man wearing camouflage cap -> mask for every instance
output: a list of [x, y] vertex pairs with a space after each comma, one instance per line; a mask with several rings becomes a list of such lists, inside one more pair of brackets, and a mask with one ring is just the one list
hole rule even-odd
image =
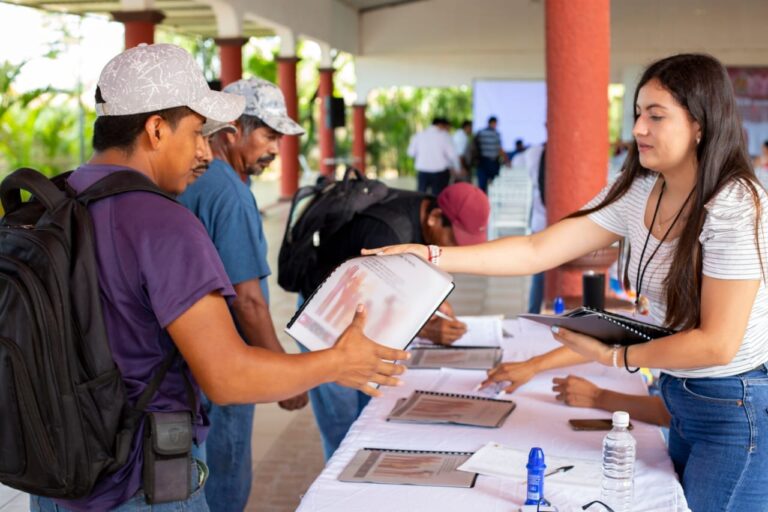
[[231, 133], [236, 133], [237, 129], [233, 124], [207, 119], [202, 128], [202, 134], [204, 145], [203, 155], [198, 158], [197, 164], [193, 169], [193, 175], [190, 180], [189, 184], [193, 183], [207, 171], [209, 165], [213, 159], [213, 155], [210, 145], [210, 140], [212, 136], [221, 131], [227, 131]]
[[[223, 90], [245, 98], [246, 106], [243, 115], [235, 121], [236, 133], [215, 133], [210, 140], [214, 158], [204, 174], [179, 197], [179, 201], [197, 215], [212, 238], [238, 297], [230, 306], [242, 337], [247, 343], [283, 353], [270, 316], [267, 278], [270, 274], [267, 258], [267, 243], [256, 201], [249, 188], [251, 176], [260, 174], [277, 156], [280, 139], [285, 135], [300, 135], [305, 131], [294, 121], [288, 117], [282, 93], [276, 85], [258, 78], [237, 80]], [[251, 484], [251, 441], [254, 407], [250, 405], [211, 406], [209, 411], [212, 427], [205, 445], [205, 455], [211, 470], [211, 476], [206, 488], [206, 496], [211, 510], [241, 510], [246, 506]], [[304, 407], [308, 400], [305, 393], [291, 399], [278, 402], [287, 411]]]

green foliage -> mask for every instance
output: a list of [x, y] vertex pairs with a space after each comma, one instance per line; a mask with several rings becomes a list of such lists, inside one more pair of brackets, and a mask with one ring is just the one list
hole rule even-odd
[[89, 142], [91, 136], [93, 120], [96, 115], [91, 112], [81, 112], [76, 95], [70, 91], [57, 91], [47, 87], [18, 93], [12, 86], [26, 63], [14, 64], [7, 62], [0, 62], [0, 93], [2, 97], [0, 104], [0, 178], [18, 167], [27, 166], [34, 167], [49, 175], [54, 175], [73, 167], [82, 161], [81, 148], [81, 118], [85, 127], [82, 137]]
[[277, 55], [275, 53], [266, 58], [264, 55], [258, 53], [254, 53], [246, 57], [246, 61], [244, 67], [244, 75], [246, 76], [250, 75], [261, 78], [270, 82], [277, 83]]
[[368, 136], [367, 143], [368, 155], [371, 163], [377, 172], [388, 169], [396, 169], [402, 174], [414, 174], [413, 160], [407, 155], [407, 147], [413, 134], [427, 127], [435, 116], [447, 117], [454, 127], [458, 127], [463, 121], [471, 118], [472, 108], [471, 88], [466, 87], [455, 87], [451, 88], [394, 88], [378, 91], [369, 98], [367, 117]]

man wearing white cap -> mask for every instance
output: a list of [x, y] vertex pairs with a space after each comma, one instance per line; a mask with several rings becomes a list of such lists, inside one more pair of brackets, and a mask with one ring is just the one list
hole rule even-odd
[[[186, 206], [200, 219], [213, 241], [238, 297], [231, 304], [231, 311], [241, 336], [247, 343], [280, 353], [284, 351], [278, 340], [269, 310], [269, 292], [267, 279], [271, 272], [267, 260], [267, 242], [257, 204], [250, 188], [250, 177], [261, 173], [278, 155], [280, 139], [285, 135], [300, 135], [305, 131], [288, 116], [282, 93], [275, 84], [258, 78], [238, 80], [227, 86], [223, 91], [245, 98], [245, 112], [235, 121], [236, 133], [220, 132], [210, 138], [214, 158], [205, 174], [179, 197], [179, 201]], [[232, 405], [220, 406], [206, 403], [212, 426], [205, 444], [206, 461], [212, 472], [206, 487], [206, 497], [211, 511], [240, 510], [245, 508], [251, 488], [251, 444], [254, 409], [253, 405]], [[307, 394], [303, 394], [278, 404], [287, 411], [304, 407], [308, 401]]]
[[[101, 306], [109, 344], [128, 402], [134, 406], [164, 361], [170, 361], [176, 347], [184, 360], [176, 360], [142, 409], [142, 420], [131, 439], [125, 463], [115, 471], [102, 473], [86, 497], [54, 500], [31, 495], [30, 509], [35, 511], [146, 510], [148, 500], [155, 512], [175, 510], [208, 511], [203, 490], [205, 466], [191, 459], [183, 441], [203, 441], [208, 427], [199, 403], [200, 389], [219, 403], [248, 403], [286, 399], [323, 382], [336, 381], [368, 391], [367, 381], [395, 384], [400, 371], [381, 359], [403, 359], [407, 354], [376, 345], [361, 334], [365, 315], [362, 311], [332, 349], [305, 357], [280, 354], [243, 344], [226, 306], [235, 294], [213, 244], [199, 221], [179, 203], [151, 192], [129, 191], [91, 204]], [[190, 54], [174, 45], [144, 45], [129, 50], [112, 59], [102, 71], [96, 94], [98, 117], [94, 126], [94, 156], [69, 177], [69, 185], [78, 193], [112, 172], [127, 170], [145, 175], [164, 193], [182, 193], [203, 153], [202, 127], [205, 118], [226, 122], [238, 117], [244, 108], [243, 98], [211, 91]], [[147, 413], [174, 413], [182, 419], [163, 437], [153, 436], [143, 420]], [[173, 444], [174, 471], [161, 470], [167, 442]], [[166, 500], [149, 498], [151, 488], [155, 496], [172, 494], [180, 497]], [[146, 461], [154, 454], [158, 466]]]

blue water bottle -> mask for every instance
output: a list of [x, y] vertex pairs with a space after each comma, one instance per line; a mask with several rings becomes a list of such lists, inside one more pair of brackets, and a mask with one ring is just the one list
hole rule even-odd
[[527, 466], [527, 492], [525, 505], [537, 505], [544, 499], [544, 475], [546, 467], [543, 450], [539, 447], [535, 447], [530, 450]]
[[565, 305], [564, 300], [561, 296], [557, 296], [554, 300], [553, 305], [554, 314], [555, 314], [559, 315], [564, 313], [565, 309]]

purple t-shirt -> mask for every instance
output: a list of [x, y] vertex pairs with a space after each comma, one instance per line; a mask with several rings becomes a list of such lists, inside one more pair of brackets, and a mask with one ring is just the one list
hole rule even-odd
[[[144, 192], [130, 192], [98, 201], [89, 207], [93, 219], [102, 309], [113, 357], [122, 375], [129, 401], [134, 404], [174, 345], [165, 328], [200, 299], [213, 291], [229, 298], [235, 294], [212, 242], [200, 221], [182, 205], [155, 194]], [[143, 460], [142, 443], [143, 425], [134, 439], [127, 464], [118, 471], [99, 480], [88, 498], [77, 500], [57, 500], [62, 506], [75, 510], [105, 510], [113, 508], [131, 497], [140, 489]], [[153, 411], [190, 411], [184, 379], [178, 364], [173, 364], [147, 409]], [[86, 165], [77, 169], [69, 179], [70, 185], [79, 192], [112, 172], [126, 167]], [[195, 389], [198, 407], [195, 416], [195, 434], [198, 442], [202, 442], [207, 432], [208, 422], [199, 406], [199, 388], [185, 363], [182, 370], [187, 372]]]

